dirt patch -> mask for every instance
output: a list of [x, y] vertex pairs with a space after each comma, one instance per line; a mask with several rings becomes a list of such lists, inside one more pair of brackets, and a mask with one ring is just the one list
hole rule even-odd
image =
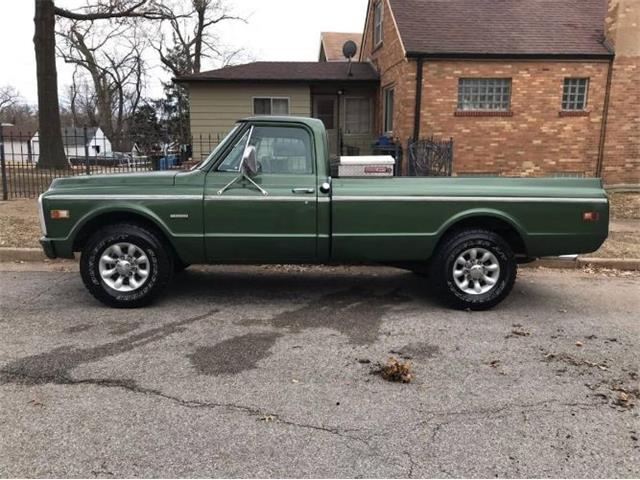
[[23, 248], [35, 248], [39, 247], [38, 239], [40, 238], [41, 234], [40, 226], [37, 209], [37, 201], [34, 199], [19, 199], [21, 200], [0, 201], [0, 248], [4, 247]]
[[611, 217], [615, 219], [640, 219], [640, 193], [609, 193]]
[[254, 369], [259, 361], [267, 356], [281, 334], [275, 333], [259, 333], [255, 334], [248, 334], [231, 338], [211, 346], [200, 347], [192, 354], [188, 356], [197, 371], [203, 374], [216, 376], [221, 375], [235, 375], [246, 370]]
[[640, 258], [640, 232], [635, 233], [623, 232], [611, 232], [608, 238], [599, 250], [591, 254], [587, 254], [588, 257], [609, 258], [624, 258], [631, 259]]

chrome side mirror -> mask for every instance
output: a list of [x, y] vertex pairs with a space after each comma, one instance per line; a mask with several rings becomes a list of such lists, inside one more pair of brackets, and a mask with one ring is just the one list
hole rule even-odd
[[241, 166], [242, 171], [249, 176], [255, 176], [258, 172], [258, 167], [256, 155], [256, 150], [255, 146], [247, 146], [244, 151]]

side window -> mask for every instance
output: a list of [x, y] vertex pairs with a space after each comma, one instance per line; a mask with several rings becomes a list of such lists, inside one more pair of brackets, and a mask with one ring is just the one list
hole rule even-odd
[[566, 111], [577, 111], [586, 110], [589, 78], [565, 78], [564, 81], [562, 103], [562, 109]]
[[[312, 142], [310, 134], [304, 128], [290, 127], [277, 127], [255, 126], [248, 144], [256, 148], [256, 156], [260, 173], [265, 175], [276, 174], [308, 175], [314, 173], [314, 165], [312, 151]], [[249, 134], [249, 129], [237, 142], [217, 169], [218, 171], [233, 172], [238, 172]]]
[[275, 127], [259, 126], [254, 128], [250, 144], [256, 146], [256, 155], [259, 168], [262, 174], [279, 174], [308, 175], [314, 173], [311, 136], [305, 129], [294, 127]]
[[374, 47], [376, 47], [382, 43], [383, 39], [383, 24], [382, 26], [383, 18], [383, 5], [381, 0], [375, 4], [374, 9]]
[[227, 155], [223, 162], [218, 166], [217, 170], [227, 172], [238, 172], [239, 168], [243, 155], [246, 146], [247, 140], [249, 133], [248, 129], [247, 132], [237, 141], [235, 145], [232, 149]]

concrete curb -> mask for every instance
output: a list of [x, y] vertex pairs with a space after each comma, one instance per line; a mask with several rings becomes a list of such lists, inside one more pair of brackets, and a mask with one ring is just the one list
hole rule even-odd
[[0, 248], [0, 262], [41, 262], [47, 259], [42, 249], [36, 248]]
[[[579, 257], [574, 258], [566, 257], [549, 257], [537, 260], [532, 263], [521, 265], [526, 268], [539, 267], [565, 269], [574, 269], [588, 267], [588, 266], [602, 268], [624, 270], [640, 270], [640, 259], [607, 258]], [[0, 248], [0, 262], [37, 262], [50, 261], [46, 257], [41, 249], [35, 248]]]
[[622, 270], [640, 270], [640, 259], [606, 258], [584, 257], [570, 258], [550, 257], [548, 258], [543, 258], [529, 264], [522, 265], [522, 267], [530, 268], [539, 267], [563, 269], [577, 269], [587, 267], [592, 267]]

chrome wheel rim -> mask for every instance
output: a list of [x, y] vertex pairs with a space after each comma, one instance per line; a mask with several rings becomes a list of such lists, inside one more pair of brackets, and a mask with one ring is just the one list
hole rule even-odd
[[106, 285], [115, 290], [121, 292], [131, 292], [139, 289], [147, 282], [150, 272], [150, 263], [148, 258], [142, 249], [138, 246], [128, 242], [120, 242], [110, 246], [105, 249], [100, 258], [99, 265], [99, 272], [102, 279]]
[[492, 290], [497, 284], [500, 277], [500, 266], [497, 258], [491, 251], [478, 247], [466, 250], [460, 254], [454, 263], [453, 268], [453, 278], [457, 287], [466, 294], [475, 295], [479, 295], [484, 294]]

